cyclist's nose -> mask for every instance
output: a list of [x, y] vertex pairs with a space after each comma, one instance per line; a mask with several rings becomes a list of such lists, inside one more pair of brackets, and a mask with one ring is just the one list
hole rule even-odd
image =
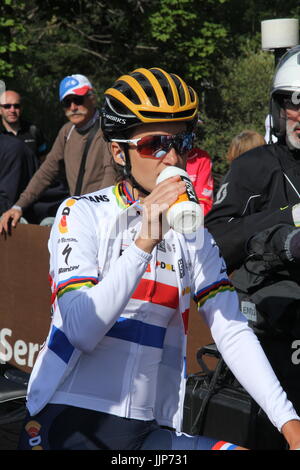
[[179, 159], [179, 155], [174, 147], [171, 147], [164, 157], [163, 156], [163, 161], [166, 165], [167, 164], [174, 166], [178, 163]]

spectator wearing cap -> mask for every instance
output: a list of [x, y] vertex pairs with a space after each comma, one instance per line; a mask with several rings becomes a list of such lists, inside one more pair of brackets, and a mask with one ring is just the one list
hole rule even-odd
[[104, 140], [100, 126], [100, 118], [96, 103], [96, 98], [93, 87], [88, 78], [79, 74], [65, 77], [61, 82], [59, 89], [59, 98], [69, 122], [64, 125], [60, 130], [51, 150], [42, 164], [18, 199], [10, 209], [3, 214], [0, 223], [0, 232], [8, 231], [10, 222], [14, 228], [25, 210], [39, 199], [45, 189], [49, 187], [53, 181], [60, 177], [61, 173], [65, 170], [70, 196], [93, 192], [113, 184], [115, 180], [115, 171], [112, 163], [112, 159], [107, 142]]

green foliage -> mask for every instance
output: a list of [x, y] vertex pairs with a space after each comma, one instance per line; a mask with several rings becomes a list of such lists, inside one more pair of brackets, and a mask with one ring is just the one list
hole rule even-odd
[[18, 72], [23, 70], [23, 64], [18, 64], [15, 58], [15, 53], [24, 52], [26, 47], [21, 41], [20, 36], [24, 30], [22, 23], [22, 17], [25, 5], [24, 3], [16, 0], [4, 0], [0, 5], [0, 35], [1, 39], [0, 48], [0, 77], [2, 78], [15, 76]]
[[41, 126], [51, 142], [65, 119], [58, 100], [58, 88], [60, 80], [68, 74], [81, 73], [87, 75], [95, 86], [101, 103], [104, 90], [120, 75], [138, 67], [159, 66], [184, 77], [199, 93], [201, 114], [204, 124], [199, 131], [199, 144], [209, 152], [213, 159], [215, 173], [222, 174], [226, 171], [225, 154], [231, 139], [244, 128], [252, 128], [264, 133], [264, 120], [268, 110], [269, 87], [274, 65], [273, 54], [260, 52], [260, 22], [266, 18], [300, 17], [299, 0], [248, 0], [244, 2], [236, 0], [84, 0], [1, 0], [0, 7], [0, 79], [4, 79], [7, 87], [19, 90], [24, 98], [27, 117]]
[[161, 53], [160, 55], [161, 67], [167, 66], [176, 72], [179, 72], [178, 67], [185, 77], [191, 81], [195, 82], [209, 76], [212, 72], [213, 68], [213, 58], [220, 50], [220, 45], [226, 40], [227, 34], [226, 28], [220, 23], [212, 21], [211, 8], [220, 8], [220, 6], [228, 0], [212, 0], [208, 2], [204, 0], [161, 0], [153, 10], [149, 17], [150, 34]]
[[227, 169], [225, 157], [229, 144], [233, 137], [245, 129], [251, 129], [265, 135], [264, 123], [269, 107], [269, 93], [274, 67], [274, 59], [272, 54], [260, 51], [252, 51], [248, 45], [239, 58], [224, 58], [222, 72], [218, 76], [216, 87], [207, 93], [207, 111], [205, 115], [205, 136], [202, 143], [203, 147], [208, 149], [213, 159], [215, 174], [223, 174]]

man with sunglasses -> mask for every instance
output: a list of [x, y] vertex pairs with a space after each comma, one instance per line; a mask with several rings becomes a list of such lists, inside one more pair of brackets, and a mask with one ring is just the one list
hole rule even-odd
[[[38, 167], [38, 161], [36, 157], [37, 144], [37, 139], [33, 139], [30, 132], [30, 125], [21, 119], [21, 98], [19, 94], [14, 91], [7, 90], [2, 93], [0, 97], [0, 114], [1, 118], [0, 123], [1, 153], [0, 158], [1, 162], [0, 181], [0, 215], [8, 209], [18, 198], [34, 174]], [[25, 218], [31, 218], [33, 214], [26, 211]]]
[[16, 93], [12, 91], [6, 91], [1, 94], [0, 99], [0, 111], [2, 126], [0, 123], [0, 215], [11, 207], [14, 202], [19, 196], [26, 186], [37, 169], [37, 161], [34, 154], [30, 148], [18, 139], [15, 138], [15, 134], [19, 129], [20, 107], [20, 96]]
[[47, 151], [47, 144], [41, 130], [35, 125], [28, 122], [22, 118], [23, 109], [20, 94], [12, 90], [7, 90], [0, 96], [0, 113], [1, 117], [0, 130], [1, 133], [15, 136], [24, 141], [28, 147], [32, 150], [40, 162]]
[[115, 173], [112, 163], [112, 159], [107, 144], [104, 140], [100, 126], [100, 119], [96, 101], [96, 97], [91, 83], [85, 76], [77, 74], [65, 77], [61, 82], [59, 89], [59, 98], [66, 116], [69, 122], [62, 127], [48, 155], [12, 208], [3, 214], [0, 224], [0, 232], [7, 232], [10, 226], [15, 227], [20, 219], [22, 212], [40, 198], [43, 192], [54, 182], [65, 174], [70, 195], [78, 195], [97, 190], [112, 184], [115, 178]]
[[141, 68], [119, 78], [105, 93], [102, 126], [119, 173], [119, 180], [116, 185], [79, 197], [69, 198], [59, 209], [49, 242], [53, 317], [48, 338], [36, 361], [28, 387], [28, 412], [20, 442], [20, 449], [72, 449], [129, 450], [160, 449], [167, 450], [240, 449], [235, 444], [199, 436], [190, 436], [180, 433], [181, 429], [185, 382], [184, 378], [186, 334], [191, 297], [196, 301], [211, 330], [220, 351], [237, 376], [284, 434], [292, 449], [300, 446], [300, 421], [283, 391], [245, 319], [238, 310], [237, 298], [224, 271], [224, 265], [217, 246], [203, 227], [187, 236], [176, 232], [163, 223], [163, 214], [187, 189], [184, 181], [177, 175], [156, 184], [157, 177], [169, 166], [185, 168], [187, 156], [193, 145], [193, 133], [197, 122], [198, 100], [197, 93], [178, 76], [157, 68]]
[[[11, 136], [24, 142], [33, 153], [36, 158], [36, 161], [35, 172], [43, 161], [48, 150], [48, 145], [40, 129], [35, 125], [23, 119], [23, 108], [20, 94], [11, 90], [7, 90], [0, 96], [0, 112], [1, 116], [0, 133]], [[47, 188], [36, 202], [25, 209], [24, 217], [30, 223], [39, 223], [44, 219], [54, 215], [61, 202], [69, 195], [64, 176], [55, 181]], [[15, 188], [15, 181], [19, 180], [16, 173], [12, 170], [11, 175], [11, 187]], [[24, 178], [22, 186], [22, 190], [24, 190], [34, 173], [30, 173], [30, 178]], [[20, 191], [15, 191], [15, 199], [9, 201], [13, 204], [20, 196]], [[9, 204], [6, 209], [11, 208]]]

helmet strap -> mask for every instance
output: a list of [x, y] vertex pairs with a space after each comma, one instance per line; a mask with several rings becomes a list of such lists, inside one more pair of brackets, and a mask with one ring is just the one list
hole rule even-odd
[[148, 191], [139, 184], [136, 180], [131, 173], [131, 165], [129, 153], [129, 149], [128, 144], [124, 144], [125, 164], [123, 168], [123, 174], [125, 179], [129, 180], [133, 188], [134, 188], [146, 195], [146, 196], [150, 194], [150, 192]]
[[146, 196], [150, 194], [150, 192], [148, 191], [139, 184], [131, 174], [129, 178], [130, 181], [133, 187], [134, 188], [146, 195]]

